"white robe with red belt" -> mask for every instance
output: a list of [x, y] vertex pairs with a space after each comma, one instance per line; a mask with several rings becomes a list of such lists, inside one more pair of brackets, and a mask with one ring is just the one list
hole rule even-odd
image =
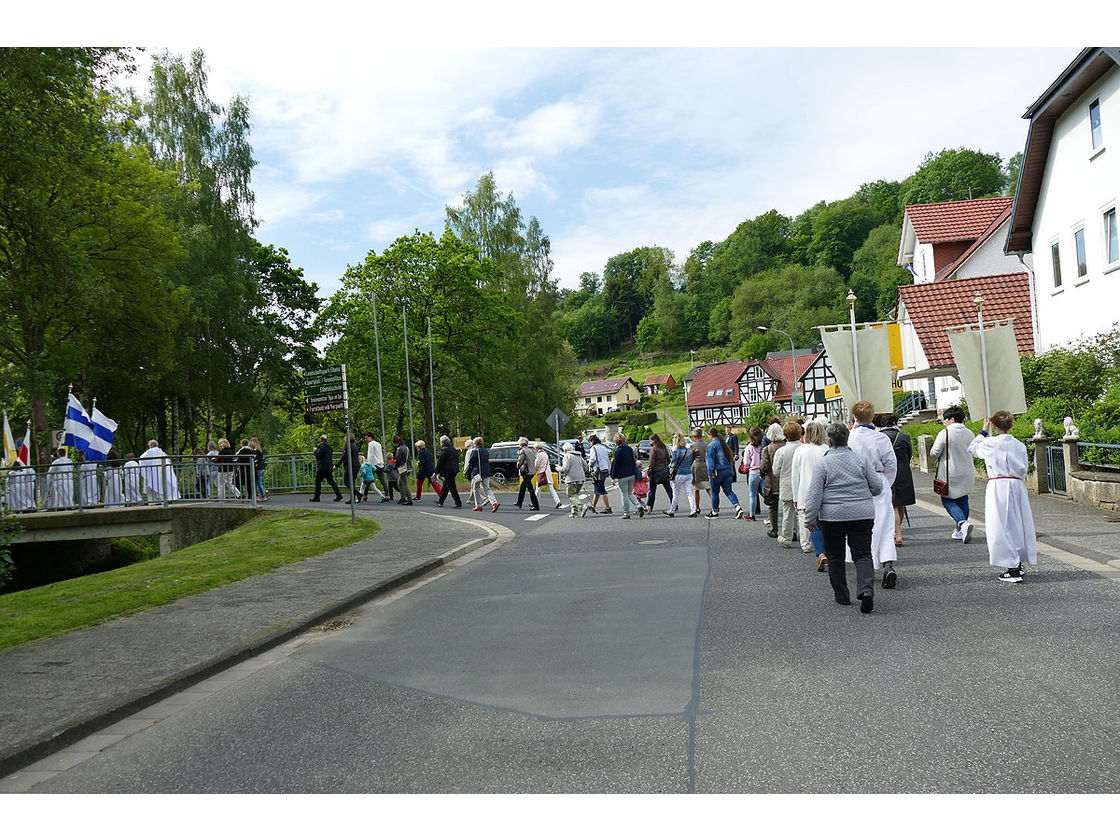
[[891, 489], [897, 474], [897, 460], [891, 439], [878, 430], [860, 425], [851, 428], [848, 445], [853, 451], [864, 455], [884, 481], [884, 491], [873, 497], [875, 512], [871, 548], [874, 567], [877, 571], [884, 563], [897, 561], [897, 549], [894, 542], [895, 522]]
[[1009, 434], [1001, 434], [991, 437], [978, 434], [969, 446], [969, 453], [985, 460], [988, 477], [985, 499], [985, 529], [990, 565], [1006, 568], [1018, 568], [1022, 563], [1037, 564], [1037, 539], [1025, 481], [1028, 467], [1027, 449], [1024, 444]]

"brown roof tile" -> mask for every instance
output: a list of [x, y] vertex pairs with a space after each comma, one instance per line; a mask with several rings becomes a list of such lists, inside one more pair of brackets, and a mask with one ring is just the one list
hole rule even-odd
[[997, 197], [962, 201], [946, 202], [906, 206], [905, 212], [914, 228], [918, 240], [927, 243], [973, 240], [984, 234], [995, 219], [1012, 207], [1013, 199], [1009, 197]]
[[643, 384], [644, 385], [666, 385], [671, 378], [671, 374], [656, 374], [656, 375], [648, 375]]
[[[766, 363], [777, 375], [779, 382], [778, 388], [774, 400], [786, 400], [791, 398], [794, 384], [794, 367], [793, 362], [788, 353], [783, 357], [775, 357], [773, 353], [768, 355]], [[801, 379], [823, 351], [798, 352], [796, 356], [796, 366], [797, 378]]]
[[977, 313], [974, 301], [978, 291], [983, 294], [985, 320], [1014, 318], [1014, 329], [1020, 353], [1034, 353], [1029, 284], [1027, 273], [1013, 274], [940, 281], [899, 287], [899, 293], [925, 353], [929, 367], [940, 367], [954, 364], [946, 327], [977, 323]]
[[935, 276], [934, 280], [940, 280], [950, 276], [990, 238], [1011, 215], [1012, 207], [1009, 203], [1006, 208], [996, 217], [988, 227], [964, 253], [954, 261], [943, 267]]
[[581, 397], [610, 394], [616, 393], [622, 389], [627, 381], [631, 381], [629, 377], [621, 377], [604, 380], [588, 381], [583, 382], [577, 389], [576, 396]]
[[[713, 407], [739, 404], [740, 400], [737, 380], [747, 367], [747, 363], [740, 361], [735, 361], [706, 366], [695, 373], [687, 404], [689, 409], [705, 407]], [[721, 393], [708, 396], [708, 391], [717, 391]]]

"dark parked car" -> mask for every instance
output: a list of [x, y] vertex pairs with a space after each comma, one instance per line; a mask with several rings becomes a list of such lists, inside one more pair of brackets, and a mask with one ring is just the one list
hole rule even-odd
[[[490, 456], [489, 460], [493, 479], [496, 484], [509, 483], [515, 484], [519, 481], [517, 469], [518, 446], [516, 441], [506, 441], [493, 444], [489, 449]], [[555, 449], [555, 445], [545, 442], [544, 447], [549, 456], [553, 470], [558, 470], [561, 459]], [[535, 441], [530, 441], [530, 448], [534, 447]]]
[[650, 439], [639, 440], [636, 448], [639, 457], [643, 459], [648, 459], [652, 447], [652, 443]]

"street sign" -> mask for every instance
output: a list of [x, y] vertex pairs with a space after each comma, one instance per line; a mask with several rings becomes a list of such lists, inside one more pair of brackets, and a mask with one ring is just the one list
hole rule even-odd
[[345, 365], [304, 372], [304, 386], [305, 414], [312, 414], [338, 410], [348, 410], [348, 394], [346, 378]]
[[555, 408], [546, 421], [558, 434], [560, 429], [571, 419], [563, 412], [559, 408]]
[[803, 408], [805, 404], [804, 393], [799, 390], [793, 393], [792, 398], [792, 407], [797, 408]]

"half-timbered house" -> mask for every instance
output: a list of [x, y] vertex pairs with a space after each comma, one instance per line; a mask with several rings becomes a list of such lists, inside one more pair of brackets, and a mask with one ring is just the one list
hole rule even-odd
[[707, 428], [713, 425], [723, 427], [742, 426], [749, 405], [741, 401], [739, 379], [747, 365], [742, 360], [708, 365], [696, 371], [694, 376], [686, 403], [690, 429]]

